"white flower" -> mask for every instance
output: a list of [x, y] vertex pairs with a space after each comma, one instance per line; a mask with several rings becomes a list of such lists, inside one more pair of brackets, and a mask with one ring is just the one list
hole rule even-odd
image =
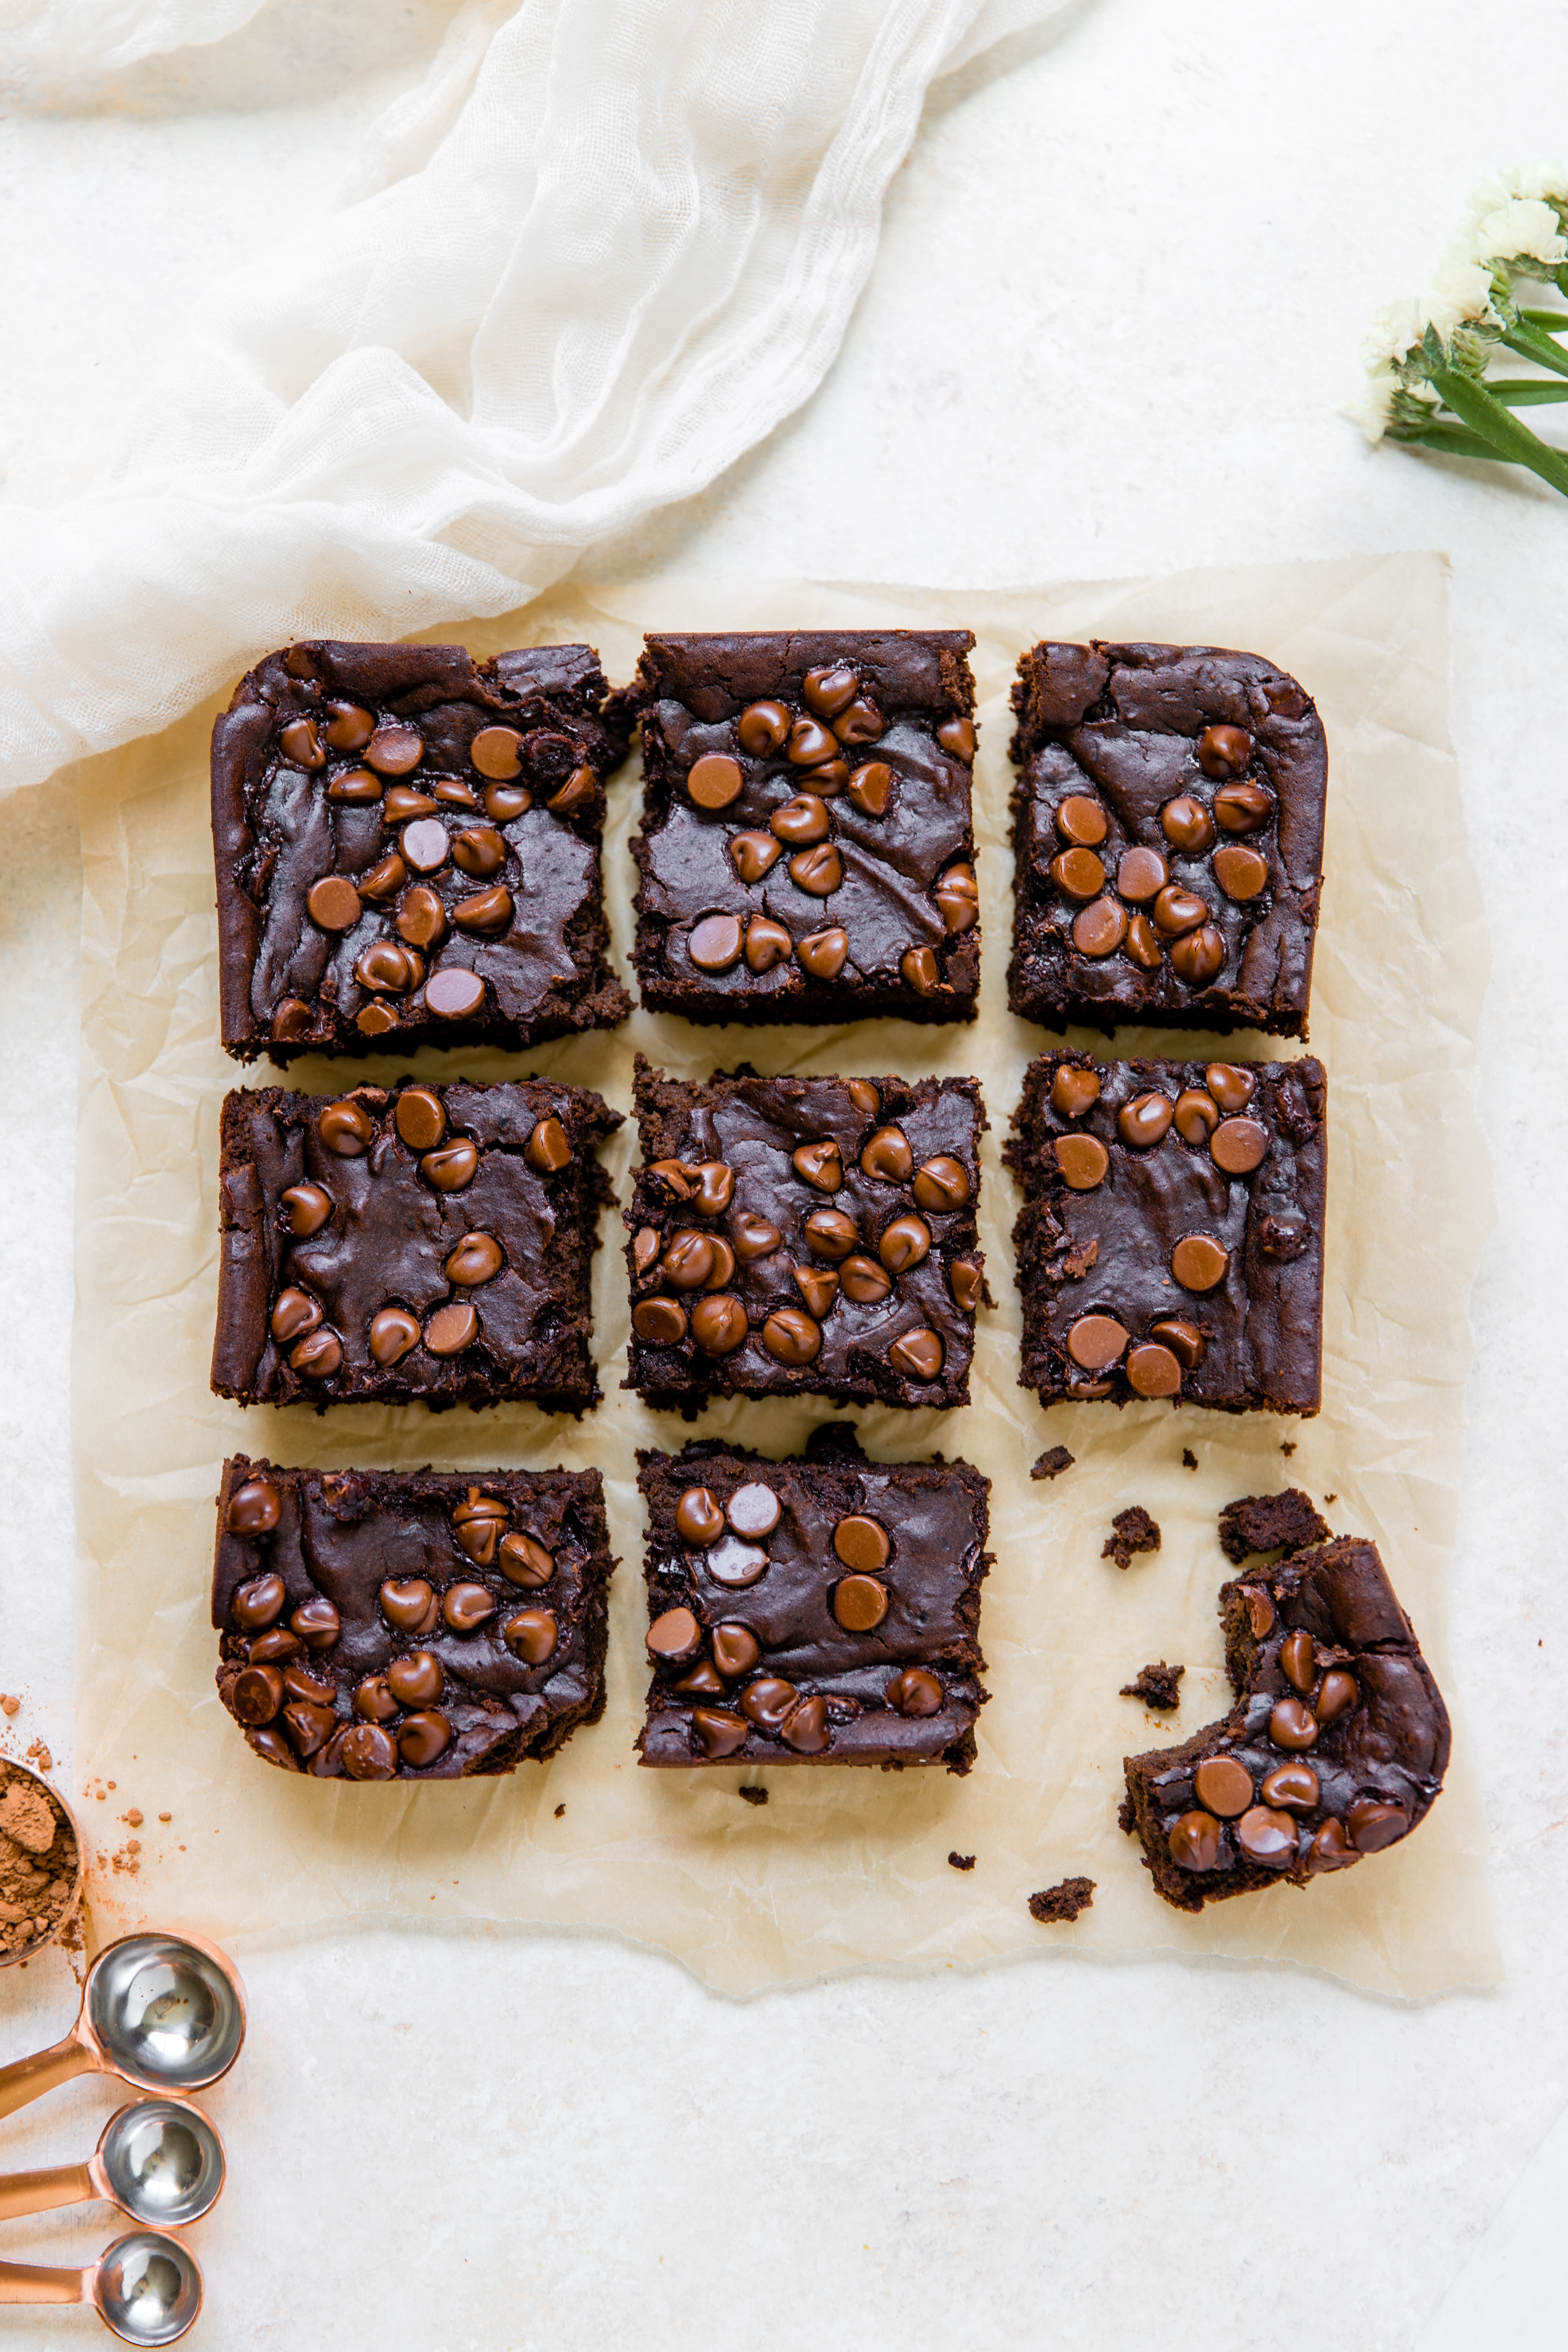
[[1384, 436], [1391, 418], [1393, 394], [1397, 385], [1397, 378], [1391, 370], [1370, 373], [1362, 392], [1344, 404], [1343, 414], [1360, 427], [1369, 444], [1375, 446]]
[[[1568, 168], [1559, 165], [1538, 163], [1507, 171], [1500, 175], [1502, 191], [1510, 198], [1549, 200], [1568, 203]], [[1489, 193], [1484, 190], [1477, 194]]]
[[1515, 197], [1484, 215], [1476, 227], [1471, 257], [1478, 264], [1491, 265], [1526, 257], [1554, 267], [1568, 258], [1568, 240], [1562, 233], [1556, 213], [1543, 200]]
[[1473, 262], [1451, 258], [1444, 263], [1420, 302], [1419, 315], [1423, 330], [1430, 324], [1445, 342], [1463, 322], [1487, 317], [1490, 309], [1491, 273]]
[[1363, 346], [1363, 356], [1369, 372], [1377, 371], [1390, 362], [1399, 362], [1421, 339], [1421, 323], [1418, 306], [1413, 298], [1403, 298], [1381, 310]]

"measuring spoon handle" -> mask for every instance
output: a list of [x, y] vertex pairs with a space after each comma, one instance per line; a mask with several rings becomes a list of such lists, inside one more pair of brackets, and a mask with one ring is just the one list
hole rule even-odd
[[0, 2069], [0, 2118], [12, 2114], [58, 2085], [94, 2067], [96, 2060], [73, 2033], [50, 2048]]
[[99, 2194], [89, 2163], [81, 2163], [15, 2173], [0, 2178], [0, 2221], [90, 2200]]
[[77, 2304], [88, 2300], [88, 2283], [90, 2273], [80, 2270], [0, 2262], [0, 2305], [37, 2304]]

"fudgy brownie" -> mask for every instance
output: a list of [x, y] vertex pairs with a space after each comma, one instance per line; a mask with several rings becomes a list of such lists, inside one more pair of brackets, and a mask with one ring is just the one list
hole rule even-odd
[[1451, 1744], [1447, 1709], [1372, 1541], [1341, 1536], [1220, 1590], [1227, 1667], [1238, 1701], [1229, 1716], [1178, 1747], [1127, 1759], [1123, 1825], [1139, 1835], [1158, 1892], [1175, 1907], [1199, 1912], [1205, 1902], [1345, 1867], [1404, 1837], [1426, 1813], [1441, 1789]]
[[650, 1516], [646, 1563], [653, 1676], [639, 1749], [647, 1766], [690, 1767], [716, 1763], [933, 1764], [966, 1773], [974, 1759], [974, 1717], [988, 1696], [977, 1679], [985, 1667], [978, 1644], [981, 1583], [988, 1572], [988, 1479], [962, 1460], [880, 1465], [866, 1459], [849, 1425], [831, 1423], [814, 1432], [803, 1458], [776, 1462], [743, 1449], [700, 1441], [676, 1455], [639, 1452], [639, 1482]]
[[692, 1412], [711, 1395], [822, 1394], [843, 1402], [943, 1407], [966, 1403], [975, 1313], [985, 1292], [976, 1223], [979, 1132], [985, 1123], [976, 1080], [760, 1076], [744, 1070], [696, 1084], [670, 1080], [638, 1057], [635, 1090], [644, 1163], [636, 1172], [627, 1250], [633, 1300], [628, 1381], [651, 1405]]
[[1202, 646], [1040, 643], [1022, 657], [1014, 694], [1016, 912], [1008, 999], [1013, 1011], [1057, 1031], [1074, 1022], [1104, 1029], [1136, 1022], [1227, 1032], [1240, 1026], [1305, 1038], [1321, 887], [1327, 766], [1324, 733], [1314, 706], [1298, 682], [1257, 656]]
[[631, 717], [607, 696], [596, 654], [587, 646], [530, 647], [477, 663], [462, 647], [308, 641], [268, 656], [242, 682], [213, 733], [212, 812], [217, 876], [223, 1045], [235, 1057], [286, 1063], [305, 1051], [359, 1055], [425, 1045], [517, 1046], [623, 1019], [630, 1003], [608, 970], [600, 863], [605, 779], [626, 756]]
[[648, 636], [633, 692], [641, 715], [646, 784], [643, 833], [631, 845], [640, 870], [635, 959], [645, 1004], [697, 1021], [824, 1022], [888, 1013], [931, 1023], [973, 1017], [979, 976], [979, 924], [970, 790], [975, 744], [970, 633], [889, 631]]
[[1026, 1194], [1014, 1231], [1024, 1308], [1022, 1385], [1037, 1389], [1042, 1401], [1170, 1397], [1222, 1410], [1316, 1413], [1320, 1402], [1326, 1163], [1326, 1077], [1318, 1061], [1232, 1065], [1140, 1060], [1098, 1065], [1080, 1053], [1048, 1053], [1031, 1065], [1004, 1156]]
[[614, 1197], [594, 1153], [622, 1118], [594, 1092], [539, 1079], [492, 1085], [363, 1087], [335, 1099], [269, 1088], [229, 1093], [222, 1107], [220, 1178], [222, 1244], [212, 1388], [244, 1403], [423, 1402], [433, 1407], [520, 1401], [578, 1413], [600, 1395], [592, 1357], [589, 1275], [600, 1206]]
[[507, 1772], [523, 1759], [542, 1761], [603, 1712], [607, 1590], [612, 1570], [600, 1473], [492, 1471], [473, 1475], [281, 1467], [239, 1455], [224, 1464], [211, 1614], [221, 1634], [218, 1692], [256, 1752], [270, 1763], [321, 1777], [443, 1779]]

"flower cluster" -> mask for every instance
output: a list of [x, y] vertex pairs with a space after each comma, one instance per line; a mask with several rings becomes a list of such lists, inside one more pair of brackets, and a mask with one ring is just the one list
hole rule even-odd
[[[1461, 455], [1525, 464], [1568, 496], [1568, 459], [1533, 435], [1512, 413], [1516, 407], [1568, 399], [1568, 357], [1552, 338], [1568, 327], [1568, 311], [1532, 310], [1521, 297], [1537, 285], [1568, 295], [1568, 169], [1541, 166], [1502, 173], [1473, 193], [1462, 227], [1423, 297], [1392, 303], [1380, 313], [1364, 347], [1367, 384], [1346, 410], [1373, 445], [1385, 437]], [[1549, 369], [1546, 378], [1486, 380], [1489, 365], [1505, 351]]]

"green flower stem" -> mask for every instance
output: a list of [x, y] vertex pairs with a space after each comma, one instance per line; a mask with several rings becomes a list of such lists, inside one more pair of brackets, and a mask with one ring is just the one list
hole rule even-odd
[[1498, 398], [1510, 406], [1541, 404], [1568, 401], [1568, 383], [1554, 378], [1502, 380], [1490, 382], [1487, 388]]
[[1500, 340], [1506, 347], [1561, 375], [1568, 376], [1568, 354], [1563, 353], [1551, 338], [1523, 323], [1505, 329]]
[[1551, 311], [1531, 308], [1522, 308], [1519, 315], [1531, 325], [1553, 333], [1559, 333], [1568, 331], [1568, 313], [1560, 310]]
[[1489, 442], [1462, 425], [1439, 421], [1424, 427], [1390, 426], [1386, 437], [1405, 445], [1423, 446], [1447, 455], [1500, 462], [1499, 452]]
[[1526, 467], [1560, 493], [1568, 498], [1568, 457], [1549, 446], [1511, 414], [1510, 409], [1482, 383], [1447, 366], [1435, 366], [1429, 371], [1429, 381], [1447, 407], [1502, 459]]

